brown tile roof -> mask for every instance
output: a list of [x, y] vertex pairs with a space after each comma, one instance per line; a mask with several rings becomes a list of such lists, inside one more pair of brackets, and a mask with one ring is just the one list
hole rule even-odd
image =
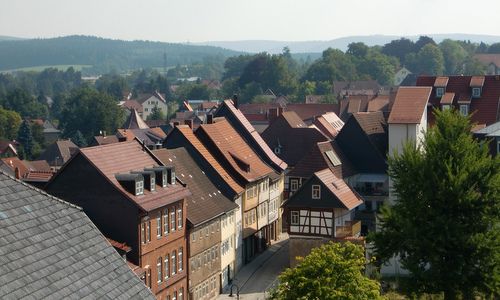
[[331, 112], [318, 117], [313, 121], [313, 125], [314, 125], [324, 134], [331, 139], [335, 138], [335, 137], [339, 132], [344, 124], [344, 122], [338, 118], [336, 114], [332, 112]]
[[143, 109], [141, 104], [134, 100], [126, 100], [120, 105], [123, 107], [130, 110], [134, 109], [138, 111], [139, 112], [143, 112]]
[[56, 164], [60, 166], [68, 161], [78, 150], [78, 146], [74, 144], [71, 140], [59, 140], [48, 146], [44, 152], [39, 156], [39, 160], [43, 160], [47, 161], [51, 166]]
[[205, 101], [200, 104], [200, 108], [203, 110], [208, 110], [218, 106], [218, 102], [206, 101]]
[[329, 169], [326, 169], [313, 174], [338, 198], [338, 199], [343, 205], [346, 209], [351, 210], [363, 203], [362, 198], [356, 193], [341, 179], [335, 176], [333, 172]]
[[423, 114], [432, 91], [432, 87], [399, 87], [388, 121], [389, 124], [416, 124], [420, 123]]
[[484, 85], [485, 77], [483, 76], [473, 76], [471, 77], [470, 86], [473, 87], [482, 87]]
[[143, 149], [142, 145], [136, 140], [128, 142], [124, 142], [80, 149], [80, 152], [115, 188], [145, 211], [150, 211], [164, 206], [168, 204], [182, 199], [192, 194], [180, 184], [176, 184], [175, 186], [169, 185], [165, 188], [157, 186], [155, 193], [144, 188], [144, 195], [135, 196], [126, 190], [116, 179], [115, 174], [122, 173], [126, 173], [134, 170], [138, 171], [148, 167], [159, 166], [160, 162], [153, 156], [147, 148]]
[[154, 150], [153, 154], [161, 160], [166, 165], [174, 165], [176, 169], [176, 173], [179, 179], [186, 184], [192, 194], [187, 200], [187, 219], [195, 226], [203, 223], [221, 215], [232, 211], [239, 206], [231, 201], [221, 193], [220, 188], [214, 185], [206, 173], [194, 160], [189, 154], [185, 148], [177, 148], [175, 149], [164, 149]]
[[139, 115], [136, 109], [131, 109], [129, 115], [122, 128], [127, 129], [145, 129], [149, 128], [149, 127]]
[[500, 54], [475, 54], [474, 57], [476, 59], [482, 63], [486, 65], [488, 65], [492, 62], [495, 66], [500, 67]]
[[291, 128], [306, 128], [307, 126], [299, 116], [293, 111], [286, 111], [288, 112], [283, 112], [282, 115], [283, 119], [288, 123]]
[[112, 246], [115, 248], [119, 249], [125, 252], [129, 252], [133, 249], [125, 243], [121, 243], [114, 240], [110, 238], [106, 238], [111, 245]]
[[109, 135], [105, 136], [94, 136], [94, 138], [96, 145], [104, 145], [108, 144], [115, 143], [119, 142], [118, 137], [115, 135]]
[[[287, 175], [287, 176], [294, 177], [309, 178], [316, 172], [327, 168], [331, 169], [337, 178], [346, 178], [356, 174], [357, 173], [353, 165], [338, 145], [336, 141], [327, 141], [325, 142], [320, 142], [315, 145], [308, 154], [303, 157]], [[332, 151], [340, 161], [341, 165], [334, 165], [327, 155], [327, 151]]]
[[353, 114], [353, 116], [364, 132], [370, 141], [377, 149], [384, 157], [387, 151], [388, 145], [387, 146], [388, 140], [388, 133], [387, 124], [385, 120], [384, 116], [382, 112], [371, 112], [367, 113], [359, 113]]
[[47, 171], [45, 172], [51, 171], [50, 165], [46, 162], [48, 161], [42, 160], [28, 161], [24, 160], [23, 162], [27, 165], [30, 170], [41, 171]]
[[55, 175], [55, 172], [49, 171], [42, 171], [30, 170], [22, 179], [23, 181], [30, 182], [49, 182], [51, 178]]
[[434, 87], [446, 87], [448, 83], [449, 78], [441, 76], [442, 77], [436, 77], [434, 84]]
[[181, 125], [174, 128], [173, 131], [177, 131], [181, 133], [186, 139], [211, 166], [215, 169], [236, 194], [239, 194], [243, 193], [245, 189], [239, 184], [235, 181], [233, 177], [228, 173], [208, 150], [195, 135], [192, 130], [186, 125]]
[[295, 103], [291, 103], [286, 106], [286, 111], [292, 111], [296, 112], [299, 117], [304, 121], [311, 120], [315, 117], [322, 115], [326, 113], [331, 112], [339, 113], [339, 104], [315, 104]]
[[369, 112], [380, 111], [387, 111], [389, 108], [390, 96], [388, 95], [380, 95], [375, 98], [369, 101], [367, 108], [368, 113]]
[[442, 97], [440, 102], [441, 104], [450, 105], [452, 104], [454, 99], [455, 95], [454, 93], [446, 92]]
[[29, 171], [29, 167], [20, 159], [17, 157], [10, 157], [6, 158], [1, 159], [5, 165], [9, 167], [14, 172], [16, 168], [18, 169], [20, 178], [24, 177]]
[[[492, 75], [486, 75], [483, 87], [479, 98], [473, 98], [470, 102], [469, 112], [471, 113], [471, 121], [475, 123], [489, 125], [497, 122], [500, 115], [500, 81], [498, 76]], [[472, 89], [470, 85], [472, 77], [470, 76], [449, 76], [449, 81], [445, 91], [455, 93], [455, 98], [461, 101], [471, 99]], [[433, 106], [428, 108], [428, 121], [430, 125], [434, 124], [434, 116], [432, 112], [432, 108], [440, 108], [440, 98], [435, 97], [435, 91], [432, 91], [429, 103]], [[432, 87], [435, 80], [435, 76], [419, 76], [416, 85]], [[453, 105], [456, 109], [460, 109], [456, 100]]]
[[275, 155], [275, 154], [269, 147], [259, 134], [245, 117], [241, 111], [234, 106], [232, 100], [224, 100], [223, 105], [225, 105], [231, 112], [246, 130], [250, 135], [254, 141], [260, 148], [265, 154], [270, 161], [282, 170], [284, 170], [287, 168], [287, 164]]
[[227, 161], [234, 171], [243, 179], [248, 182], [252, 182], [274, 173], [273, 169], [266, 165], [244, 140], [239, 134], [230, 124], [227, 120], [224, 119], [211, 124], [202, 124], [196, 132], [197, 137], [204, 133], [209, 138], [213, 145], [213, 146], [217, 148], [219, 154]]

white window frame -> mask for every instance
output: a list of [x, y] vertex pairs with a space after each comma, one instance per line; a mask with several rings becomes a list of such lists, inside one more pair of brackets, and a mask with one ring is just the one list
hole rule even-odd
[[172, 271], [172, 276], [176, 274], [177, 272], [177, 255], [176, 250], [174, 250], [171, 255]]
[[163, 231], [165, 236], [167, 236], [169, 232], [169, 222], [168, 218], [169, 214], [168, 209], [165, 209], [162, 216], [163, 220]]
[[150, 177], [150, 189], [151, 191], [155, 191], [156, 190], [156, 186], [155, 177], [154, 175]]
[[319, 185], [314, 185], [316, 184], [312, 185], [311, 189], [312, 193], [311, 195], [312, 199], [320, 199], [321, 195], [321, 186]]
[[481, 88], [477, 87], [473, 87], [472, 90], [472, 97], [477, 98], [479, 98], [481, 95]]
[[[299, 180], [297, 179], [290, 179], [290, 191], [294, 192], [298, 190], [299, 184]], [[294, 187], [295, 185], [295, 189]]]
[[443, 112], [444, 110], [448, 110], [452, 107], [448, 104], [443, 104], [442, 107]]
[[135, 182], [135, 194], [136, 196], [141, 195], [145, 194], [144, 193], [144, 184], [143, 180], [140, 180]]
[[167, 253], [164, 260], [164, 270], [165, 274], [164, 278], [166, 281], [169, 277], [169, 270], [170, 272], [169, 263], [169, 254]]
[[162, 271], [163, 273], [162, 264], [162, 259], [160, 256], [157, 260], [157, 282], [160, 283], [163, 281], [163, 276]]
[[178, 271], [181, 272], [183, 271], [183, 247], [181, 247], [180, 249], [179, 247], [178, 256]]
[[293, 225], [299, 225], [299, 211], [291, 211], [291, 220], [290, 224]]
[[181, 207], [177, 209], [177, 226], [180, 230], [183, 226], [183, 212], [182, 207]]
[[175, 207], [170, 209], [170, 228], [171, 232], [174, 232], [176, 229], [176, 211]]
[[443, 96], [445, 91], [444, 92], [444, 87], [437, 87], [436, 90], [436, 97], [440, 97], [439, 98]]
[[157, 227], [156, 225], [157, 233], [157, 238], [161, 238], [162, 234], [162, 225], [161, 220], [162, 222], [162, 216], [161, 212], [159, 212], [157, 217], [156, 219]]
[[460, 114], [464, 116], [467, 116], [469, 113], [469, 105], [465, 104], [461, 104], [460, 107]]

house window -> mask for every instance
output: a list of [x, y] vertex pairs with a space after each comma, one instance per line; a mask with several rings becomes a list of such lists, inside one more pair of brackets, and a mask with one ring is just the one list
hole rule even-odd
[[291, 214], [291, 225], [299, 225], [299, 212], [297, 211], [292, 211]]
[[500, 154], [500, 140], [498, 141], [497, 142], [497, 154]]
[[168, 213], [168, 209], [165, 209], [163, 213], [163, 229], [165, 237], [167, 235], [168, 235], [169, 230]]
[[172, 267], [172, 275], [175, 275], [177, 271], [177, 262], [176, 257], [177, 257], [175, 249], [172, 253], [171, 257]]
[[156, 220], [157, 238], [160, 238], [162, 234], [162, 230], [161, 221], [162, 220], [161, 216], [161, 212], [160, 212], [157, 217]]
[[167, 185], [167, 173], [165, 172], [163, 172], [162, 177], [162, 187], [166, 187]]
[[144, 108], [144, 111], [147, 112], [148, 112], [148, 108]]
[[320, 185], [312, 185], [312, 199], [320, 199]]
[[279, 147], [275, 147], [274, 149], [274, 153], [276, 154], [280, 154], [281, 152], [281, 147], [277, 146]]
[[475, 98], [479, 98], [481, 95], [481, 88], [477, 87], [473, 87], [475, 88], [472, 88], [472, 96]]
[[172, 300], [177, 300], [177, 291], [174, 291], [173, 294]]
[[144, 182], [141, 180], [140, 180], [136, 182], [136, 188], [135, 193], [136, 191], [135, 196], [144, 194]]
[[170, 222], [171, 232], [173, 232], [176, 230], [175, 226], [176, 228], [175, 212], [175, 208], [172, 208], [170, 211]]
[[150, 189], [151, 191], [155, 191], [156, 185], [155, 181], [155, 177], [153, 176], [151, 176], [150, 179]]
[[141, 225], [141, 236], [142, 244], [146, 244], [146, 222], [142, 222]]
[[162, 270], [162, 259], [160, 256], [157, 260], [157, 282], [160, 283], [161, 283], [163, 279]]
[[450, 105], [446, 104], [445, 104], [443, 105], [442, 106], [442, 110], [444, 111], [445, 110], [449, 110], [450, 109]]
[[463, 116], [467, 116], [469, 112], [468, 113], [469, 108], [468, 105], [460, 105], [460, 112]]
[[179, 290], [178, 295], [178, 300], [183, 300], [183, 290], [182, 286]]
[[437, 88], [436, 89], [436, 97], [440, 97], [439, 98], [443, 96], [444, 92], [444, 88], [443, 87], [439, 87]]
[[179, 248], [178, 257], [179, 264], [178, 262], [179, 268], [179, 272], [182, 272], [183, 270], [183, 248], [181, 248], [183, 247]]
[[181, 229], [183, 225], [183, 218], [182, 207], [180, 208], [178, 208], [177, 213], [177, 225], [179, 229]]
[[165, 279], [166, 281], [169, 277], [169, 257], [168, 253], [167, 253], [164, 260], [164, 267]]
[[298, 179], [291, 179], [290, 184], [291, 188], [290, 186], [290, 189], [292, 192], [294, 191], [297, 191], [298, 189]]
[[147, 285], [150, 289], [152, 285], [151, 282], [152, 284], [151, 277], [151, 270], [149, 267], [147, 270]]

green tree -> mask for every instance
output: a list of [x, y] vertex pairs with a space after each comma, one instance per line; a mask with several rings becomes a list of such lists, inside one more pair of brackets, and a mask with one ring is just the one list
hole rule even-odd
[[85, 138], [81, 132], [78, 129], [72, 137], [71, 136], [71, 141], [76, 145], [81, 148], [85, 147], [87, 146], [87, 142]]
[[412, 52], [415, 46], [414, 42], [406, 38], [402, 38], [400, 39], [391, 41], [390, 43], [385, 44], [382, 48], [382, 53], [386, 55], [397, 57], [402, 65], [406, 64], [405, 63], [405, 59], [406, 55]]
[[380, 299], [380, 288], [379, 283], [364, 276], [364, 269], [367, 262], [364, 255], [364, 249], [360, 246], [348, 242], [344, 243], [338, 243], [330, 242], [318, 248], [314, 248], [309, 255], [302, 259], [298, 265], [294, 268], [287, 268], [279, 277], [280, 283], [272, 295], [271, 299], [288, 299], [292, 300], [307, 299]]
[[67, 137], [72, 137], [78, 129], [88, 141], [101, 131], [111, 132], [115, 132], [117, 128], [123, 124], [124, 118], [124, 114], [123, 110], [119, 108], [115, 99], [106, 93], [102, 93], [88, 87], [84, 87], [72, 91], [66, 102], [60, 118], [60, 125], [63, 130], [63, 134]]
[[389, 174], [393, 181], [393, 186], [397, 199], [392, 206], [383, 208], [380, 218], [381, 230], [373, 235], [377, 257], [383, 262], [396, 255], [400, 257], [400, 262], [404, 268], [410, 272], [410, 290], [417, 293], [429, 292], [433, 293], [444, 292], [445, 299], [457, 299], [461, 291], [463, 299], [473, 299], [473, 293], [477, 291], [489, 295], [500, 296], [500, 157], [492, 158], [488, 153], [487, 145], [481, 144], [471, 136], [471, 125], [468, 117], [461, 116], [457, 111], [435, 111], [436, 123], [426, 134], [421, 148], [417, 148], [414, 142], [406, 144], [402, 151], [389, 158]]
[[21, 117], [17, 112], [9, 110], [4, 109], [0, 107], [0, 138], [5, 138], [11, 140], [16, 139], [22, 121]]
[[369, 48], [369, 47], [362, 42], [358, 42], [354, 43], [350, 43], [348, 46], [348, 49], [346, 53], [354, 56], [359, 58], [363, 58], [368, 54]]
[[463, 71], [463, 65], [464, 61], [468, 54], [462, 47], [458, 42], [449, 39], [445, 39], [439, 44], [439, 48], [440, 48], [443, 54], [446, 74], [450, 75], [464, 72]]
[[148, 115], [147, 120], [165, 120], [165, 115], [162, 111], [158, 106], [154, 106], [156, 107], [153, 107], [150, 114]]
[[424, 74], [431, 75], [442, 75], [444, 71], [444, 59], [442, 51], [435, 44], [429, 43], [424, 46], [420, 50], [417, 55], [417, 65], [415, 69]]
[[32, 159], [33, 157], [33, 151], [35, 144], [35, 142], [32, 134], [31, 127], [28, 121], [24, 120], [26, 121], [23, 121], [19, 129], [18, 135], [17, 138], [18, 142], [22, 145], [24, 155], [23, 159]]

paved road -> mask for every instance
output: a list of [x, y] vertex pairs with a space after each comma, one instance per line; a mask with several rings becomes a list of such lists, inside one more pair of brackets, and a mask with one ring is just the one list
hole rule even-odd
[[[240, 300], [265, 300], [265, 292], [271, 285], [275, 283], [278, 276], [285, 268], [289, 266], [289, 260], [288, 239], [284, 235], [284, 239], [273, 245], [257, 257], [250, 263], [241, 269], [234, 281], [240, 288]], [[220, 295], [218, 299], [236, 299], [236, 297], [230, 298], [227, 293]], [[233, 293], [235, 293], [235, 289], [233, 289]]]

